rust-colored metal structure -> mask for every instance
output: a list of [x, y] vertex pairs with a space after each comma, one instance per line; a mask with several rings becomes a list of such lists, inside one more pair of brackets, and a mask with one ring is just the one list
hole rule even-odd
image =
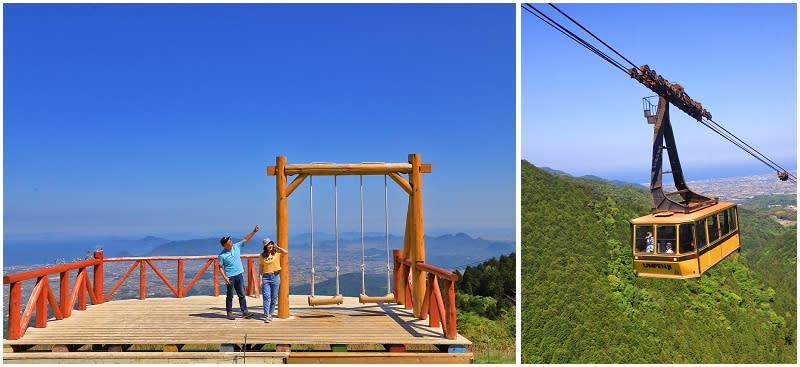
[[[669, 115], [669, 101], [663, 96], [658, 96], [657, 104], [652, 103], [653, 97], [647, 97], [643, 99], [644, 114], [648, 122], [654, 125], [650, 189], [652, 201], [651, 212], [676, 212], [687, 213], [707, 207], [718, 203], [718, 198], [712, 198], [696, 193], [688, 188], [684, 177], [679, 158]], [[665, 192], [663, 185], [663, 173], [671, 173], [677, 192]], [[667, 172], [662, 171], [663, 163], [663, 153], [666, 149], [671, 170]]]

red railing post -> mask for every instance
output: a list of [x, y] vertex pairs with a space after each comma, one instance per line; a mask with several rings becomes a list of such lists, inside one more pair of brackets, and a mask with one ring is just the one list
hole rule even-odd
[[250, 296], [254, 294], [253, 291], [253, 283], [252, 279], [253, 269], [253, 263], [251, 258], [247, 258], [247, 275], [246, 294]]
[[69, 303], [70, 298], [69, 295], [69, 271], [60, 272], [59, 292], [60, 296], [60, 305], [63, 317], [66, 318], [71, 315], [71, 306]]
[[456, 308], [454, 284], [454, 279], [447, 279], [445, 282], [445, 295], [444, 299], [446, 312], [446, 337], [449, 339], [456, 339], [457, 334], [456, 317]]
[[178, 266], [177, 273], [178, 271], [177, 280], [177, 297], [179, 298], [183, 298], [184, 294], [183, 295], [184, 273], [184, 263], [183, 259], [178, 259]]
[[[78, 310], [86, 310], [86, 296], [87, 292], [86, 285], [86, 281], [84, 280], [80, 282], [77, 288], [78, 294]], [[79, 269], [78, 275], [83, 274], [83, 278], [89, 275], [86, 271], [87, 267], [83, 267]]]
[[404, 264], [403, 276], [405, 277], [406, 281], [405, 294], [405, 298], [404, 307], [406, 310], [413, 309], [413, 303], [412, 299], [411, 290], [412, 281], [410, 276], [411, 270], [411, 265]]
[[213, 267], [213, 285], [214, 297], [219, 296], [219, 273], [218, 258], [214, 258]]
[[143, 301], [146, 297], [146, 265], [145, 267], [146, 262], [144, 260], [140, 260], [142, 261], [139, 261], [140, 267], [140, 295], [139, 299]]
[[47, 299], [48, 277], [44, 276], [37, 279], [37, 283], [43, 283], [41, 286], [42, 290], [36, 300], [31, 299], [31, 302], [36, 302], [36, 313], [35, 328], [45, 328], [47, 320]]
[[400, 290], [399, 286], [401, 282], [402, 276], [402, 265], [400, 259], [402, 256], [402, 250], [398, 249], [393, 249], [394, 270], [393, 273], [393, 293], [395, 297], [395, 302], [399, 304], [403, 304], [405, 300], [404, 297], [400, 298]]
[[439, 288], [437, 287], [438, 279], [435, 273], [428, 273], [428, 284], [427, 291], [426, 300], [428, 300], [429, 322], [430, 327], [440, 327], [440, 320], [441, 316], [439, 310], [439, 306], [437, 303], [438, 297], [433, 293]]
[[15, 340], [21, 337], [20, 323], [21, 315], [21, 281], [10, 283], [9, 296], [9, 306], [8, 329], [8, 334], [7, 338], [10, 340]]
[[104, 254], [102, 250], [94, 251], [94, 258], [100, 261], [95, 264], [93, 269], [94, 273], [94, 291], [96, 298], [97, 303], [99, 304], [104, 302], [103, 293], [104, 269]]

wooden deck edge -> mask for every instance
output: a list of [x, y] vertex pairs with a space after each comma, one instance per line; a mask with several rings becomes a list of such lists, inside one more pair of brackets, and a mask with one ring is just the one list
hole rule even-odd
[[439, 364], [443, 363], [452, 364], [467, 364], [472, 363], [473, 357], [473, 352], [459, 353], [415, 352], [403, 352], [399, 353], [385, 352], [292, 352], [287, 359], [287, 364]]
[[290, 353], [284, 352], [247, 352], [245, 356], [242, 352], [70, 352], [66, 353], [44, 352], [26, 352], [22, 353], [3, 353], [3, 363], [13, 364], [26, 363], [76, 364], [99, 363], [226, 363], [241, 363], [278, 364], [285, 363]]

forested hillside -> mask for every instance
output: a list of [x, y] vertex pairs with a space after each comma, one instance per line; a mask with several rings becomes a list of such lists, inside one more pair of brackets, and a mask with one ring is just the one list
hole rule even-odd
[[459, 333], [473, 342], [472, 349], [475, 353], [475, 363], [496, 363], [515, 364], [516, 314], [515, 310], [516, 268], [515, 254], [511, 253], [466, 268], [463, 274], [457, 271], [456, 296], [458, 328]]
[[733, 254], [698, 279], [682, 280], [638, 278], [633, 275], [629, 243], [629, 220], [649, 212], [647, 191], [633, 186], [619, 186], [604, 181], [555, 176], [522, 161], [522, 360], [528, 363], [796, 363], [796, 227], [782, 227], [766, 214], [745, 210], [740, 210], [742, 254]]

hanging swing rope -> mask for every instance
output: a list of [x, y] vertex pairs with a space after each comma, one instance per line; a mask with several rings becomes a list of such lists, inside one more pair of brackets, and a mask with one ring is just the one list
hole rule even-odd
[[361, 235], [361, 253], [362, 251], [361, 268], [362, 286], [359, 298], [359, 303], [390, 303], [395, 302], [394, 295], [391, 291], [391, 279], [389, 261], [388, 228], [388, 195], [386, 175], [384, 175], [384, 197], [385, 219], [386, 236], [387, 272], [387, 293], [385, 296], [377, 297], [368, 296], [366, 291], [365, 280], [366, 267], [365, 258], [364, 224], [364, 207], [363, 184], [363, 176], [360, 176], [360, 191]]
[[365, 273], [366, 269], [365, 260], [365, 251], [364, 228], [364, 208], [363, 204], [364, 200], [363, 189], [363, 176], [359, 175], [360, 187], [360, 222], [361, 256], [361, 262], [360, 266], [361, 274], [361, 294], [366, 294], [365, 279]]
[[309, 176], [309, 199], [310, 221], [310, 227], [311, 231], [310, 236], [310, 249], [311, 269], [310, 273], [311, 285], [310, 283], [311, 296], [312, 297], [308, 299], [310, 304], [310, 299], [315, 296], [315, 273], [314, 250], [314, 229], [313, 206], [313, 176]]
[[337, 177], [338, 176], [334, 176], [334, 196], [335, 218], [335, 232], [336, 230], [335, 241], [336, 261], [335, 265], [336, 287], [336, 295], [339, 296], [341, 295], [340, 290], [340, 282], [339, 249], [339, 221], [338, 200]]
[[337, 230], [336, 253], [336, 294], [333, 296], [328, 296], [320, 297], [315, 295], [315, 282], [314, 237], [313, 187], [313, 176], [309, 176], [309, 201], [310, 219], [311, 235], [310, 242], [311, 264], [311, 282], [310, 286], [311, 294], [308, 298], [308, 302], [309, 306], [328, 305], [341, 304], [343, 301], [343, 297], [339, 292], [339, 275], [338, 246], [338, 207], [336, 189], [336, 181], [334, 177], [334, 192], [336, 211], [336, 224]]
[[389, 223], [388, 200], [388, 187], [387, 180], [388, 176], [384, 174], [384, 198], [385, 220], [385, 237], [386, 261], [387, 283], [387, 287], [386, 294], [392, 294], [391, 283], [391, 275], [390, 261], [389, 238]]

